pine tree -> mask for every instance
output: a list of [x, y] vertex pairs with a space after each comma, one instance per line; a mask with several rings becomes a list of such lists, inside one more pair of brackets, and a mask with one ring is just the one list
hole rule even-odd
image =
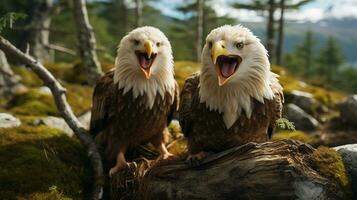
[[321, 49], [319, 59], [322, 69], [324, 69], [324, 73], [328, 82], [329, 82], [333, 81], [334, 77], [334, 75], [343, 62], [343, 58], [340, 47], [338, 45], [334, 37], [329, 37], [326, 44], [325, 48]]
[[305, 34], [304, 40], [301, 45], [298, 45], [295, 51], [296, 52], [296, 56], [301, 59], [302, 66], [301, 66], [304, 70], [304, 75], [307, 77], [309, 77], [312, 72], [312, 66], [313, 68], [315, 58], [314, 57], [314, 51], [316, 44], [313, 37], [313, 33], [309, 29]]

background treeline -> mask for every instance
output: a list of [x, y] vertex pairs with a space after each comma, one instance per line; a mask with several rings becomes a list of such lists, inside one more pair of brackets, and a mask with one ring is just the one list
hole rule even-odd
[[[236, 24], [240, 22], [238, 19], [227, 16], [218, 16], [213, 7], [214, 0], [183, 0], [175, 5], [175, 14], [168, 16], [163, 14], [157, 5], [163, 2], [167, 5], [169, 1], [157, 0], [109, 0], [97, 1], [87, 1], [88, 15], [93, 28], [97, 44], [96, 49], [101, 63], [113, 63], [117, 46], [121, 38], [129, 31], [138, 26], [151, 25], [162, 29], [172, 43], [175, 60], [184, 60], [199, 61], [201, 49], [206, 35], [214, 28], [226, 24]], [[246, 9], [256, 11], [266, 19], [265, 35], [261, 37], [269, 52], [272, 63], [278, 64], [286, 67], [305, 80], [316, 84], [351, 92], [357, 92], [357, 70], [346, 63], [339, 45], [333, 37], [329, 38], [322, 47], [316, 47], [314, 33], [309, 30], [306, 34], [305, 39], [289, 53], [283, 51], [285, 21], [284, 20], [284, 13], [298, 8], [312, 0], [293, 1], [289, 0], [255, 0], [245, 4], [233, 1], [229, 6], [233, 9]], [[34, 50], [33, 54], [45, 62], [79, 62], [76, 52], [78, 44], [76, 33], [76, 27], [72, 11], [73, 7], [72, 1], [60, 0], [8, 0], [0, 2], [0, 17], [10, 12], [25, 13], [27, 17], [16, 22], [11, 29], [3, 30], [2, 35], [23, 49], [29, 44]]]

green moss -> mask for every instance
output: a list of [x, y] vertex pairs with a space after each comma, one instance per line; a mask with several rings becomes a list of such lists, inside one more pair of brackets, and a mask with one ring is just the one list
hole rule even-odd
[[344, 165], [340, 154], [335, 150], [327, 147], [321, 146], [311, 155], [311, 166], [323, 176], [329, 179], [330, 180], [334, 181], [347, 191], [348, 190], [350, 186], [350, 182]]
[[37, 116], [52, 115], [58, 115], [58, 113], [52, 96], [39, 92], [38, 90], [32, 89], [27, 92], [23, 93], [17, 94], [9, 101], [8, 106], [10, 110], [11, 111], [16, 114], [27, 115]]
[[26, 86], [30, 87], [39, 86], [43, 85], [42, 81], [36, 76], [36, 74], [29, 69], [24, 67], [13, 67], [14, 73], [20, 76], [21, 78], [21, 82]]
[[0, 129], [0, 161], [1, 165], [0, 172], [0, 199], [14, 199], [18, 197], [28, 199], [40, 199], [41, 195], [45, 197], [49, 197], [54, 195], [53, 191], [48, 192], [48, 188], [55, 185], [59, 191], [63, 191], [63, 195], [76, 199], [83, 199], [85, 193], [84, 188], [87, 188], [90, 181], [90, 170], [84, 166], [89, 166], [84, 149], [77, 140], [69, 137], [57, 129], [53, 129], [43, 125], [37, 126], [33, 126], [29, 125], [25, 122], [19, 127], [7, 129]]
[[284, 89], [284, 93], [288, 96], [293, 90], [298, 90], [310, 93], [314, 96], [315, 99], [321, 103], [322, 103], [327, 106], [331, 106], [333, 104], [340, 102], [344, 99], [346, 95], [339, 92], [334, 91], [315, 86], [306, 83], [299, 80], [298, 80], [291, 75], [283, 68], [279, 66], [273, 66], [271, 70], [280, 75], [279, 79]]
[[45, 66], [56, 78], [60, 79], [65, 80], [68, 75], [73, 73], [73, 64], [71, 63], [46, 63]]
[[195, 62], [185, 61], [176, 61], [175, 64], [175, 78], [181, 89], [183, 86], [184, 82], [186, 78], [195, 72], [199, 70], [200, 64]]
[[272, 140], [274, 140], [274, 141], [287, 139], [298, 140], [302, 142], [312, 144], [316, 142], [316, 138], [313, 136], [307, 134], [301, 131], [292, 131], [294, 132], [288, 131], [279, 131], [273, 135]]
[[[32, 89], [27, 92], [23, 93], [17, 94], [9, 101], [8, 106], [11, 112], [21, 115], [44, 116], [46, 115], [59, 116], [59, 113], [53, 99], [52, 95], [45, 94], [35, 89]], [[75, 114], [79, 115], [86, 111], [90, 110], [93, 89], [91, 87], [72, 84], [65, 84], [64, 86], [67, 90], [67, 97], [68, 101], [72, 108]]]
[[90, 110], [92, 101], [92, 98], [93, 88], [88, 86], [72, 84], [65, 84], [64, 86], [67, 90], [67, 99], [73, 110], [76, 115], [79, 115], [85, 112]]

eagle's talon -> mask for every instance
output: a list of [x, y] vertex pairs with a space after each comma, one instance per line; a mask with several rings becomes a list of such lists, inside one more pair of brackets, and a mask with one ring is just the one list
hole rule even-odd
[[165, 160], [172, 160], [176, 158], [177, 157], [173, 154], [168, 152], [166, 153], [161, 155], [160, 158], [160, 159]]
[[113, 167], [109, 170], [109, 177], [112, 178], [113, 176], [114, 175], [118, 172], [126, 167], [128, 167], [128, 164], [126, 163], [122, 163], [124, 164], [117, 165]]

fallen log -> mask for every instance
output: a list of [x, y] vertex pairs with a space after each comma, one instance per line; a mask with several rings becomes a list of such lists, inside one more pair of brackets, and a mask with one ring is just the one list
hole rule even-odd
[[[151, 162], [149, 165], [147, 161], [142, 164], [139, 162], [126, 171], [124, 176], [131, 177], [131, 183], [137, 183], [130, 186], [124, 182], [123, 173], [118, 175], [113, 179], [112, 186], [118, 183], [118, 179], [122, 180], [120, 184], [120, 192], [126, 195], [116, 195], [113, 199], [167, 200], [193, 200], [204, 199], [206, 200], [257, 199], [350, 199], [345, 188], [334, 179], [329, 178], [324, 174], [315, 166], [314, 156], [314, 152], [319, 151], [308, 145], [300, 142], [289, 140], [269, 142], [259, 144], [255, 143], [249, 143], [211, 156], [202, 161], [200, 165], [196, 167], [189, 166], [184, 160]], [[123, 190], [123, 187], [127, 187], [133, 191], [130, 192]], [[137, 179], [133, 179], [136, 175]]]

